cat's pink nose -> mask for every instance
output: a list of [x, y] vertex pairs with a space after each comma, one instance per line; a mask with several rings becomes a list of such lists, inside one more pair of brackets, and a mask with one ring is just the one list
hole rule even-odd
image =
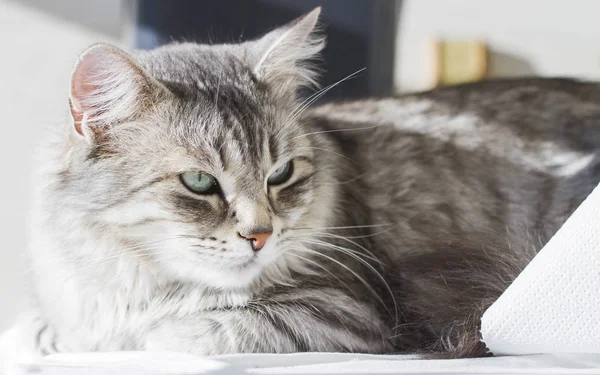
[[245, 236], [240, 234], [240, 236], [245, 238], [249, 240], [254, 251], [259, 251], [265, 244], [267, 240], [272, 234], [272, 232], [264, 232], [262, 233], [255, 233]]

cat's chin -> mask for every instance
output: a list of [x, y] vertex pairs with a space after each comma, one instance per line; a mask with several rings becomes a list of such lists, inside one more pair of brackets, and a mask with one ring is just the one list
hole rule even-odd
[[249, 261], [244, 263], [227, 268], [213, 267], [209, 264], [203, 265], [191, 264], [184, 262], [175, 262], [165, 265], [172, 277], [179, 281], [182, 280], [217, 289], [239, 289], [249, 287], [252, 283], [258, 279], [264, 267], [259, 262], [253, 261]]

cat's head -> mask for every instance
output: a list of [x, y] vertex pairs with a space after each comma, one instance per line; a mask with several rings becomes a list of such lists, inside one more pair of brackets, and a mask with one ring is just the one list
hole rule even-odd
[[220, 45], [175, 44], [130, 56], [114, 46], [95, 45], [82, 54], [72, 74], [70, 100], [73, 121], [64, 153], [67, 163], [52, 194], [63, 194], [63, 204], [80, 211], [79, 225], [120, 239], [124, 248], [157, 265], [175, 279], [188, 279], [219, 288], [249, 285], [267, 269], [283, 272], [293, 257], [282, 256], [282, 241], [291, 229], [323, 226], [330, 216], [332, 195], [331, 166], [324, 164], [317, 142], [298, 118], [304, 107], [296, 95], [299, 87], [314, 83], [315, 74], [308, 63], [322, 50], [324, 40], [314, 32], [320, 10], [316, 9], [303, 17], [256, 40], [240, 44]]

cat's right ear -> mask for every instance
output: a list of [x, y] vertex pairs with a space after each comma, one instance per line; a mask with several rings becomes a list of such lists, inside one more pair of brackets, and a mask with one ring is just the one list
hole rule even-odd
[[117, 47], [105, 44], [96, 44], [85, 51], [77, 61], [71, 76], [69, 102], [75, 130], [92, 142], [104, 138], [109, 127], [135, 118], [148, 106], [152, 104], [166, 89], [148, 74], [135, 62], [133, 58]]
[[321, 8], [317, 8], [286, 25], [270, 32], [251, 44], [253, 52], [251, 53], [254, 73], [258, 78], [268, 83], [272, 87], [284, 92], [295, 92], [299, 86], [308, 85], [317, 86], [316, 78], [318, 74], [310, 62], [318, 57], [325, 44], [325, 39], [319, 30], [318, 24]]

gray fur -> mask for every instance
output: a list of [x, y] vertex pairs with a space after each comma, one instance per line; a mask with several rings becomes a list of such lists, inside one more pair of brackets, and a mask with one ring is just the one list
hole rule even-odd
[[[310, 101], [297, 98], [298, 87], [312, 83], [315, 76], [307, 62], [316, 56], [324, 42], [314, 31], [318, 10], [258, 40], [237, 45], [174, 44], [130, 56], [113, 47], [98, 45], [85, 52], [75, 68], [71, 88], [71, 109], [75, 122], [52, 132], [40, 155], [40, 173], [36, 188], [32, 256], [36, 284], [40, 351], [173, 350], [204, 354], [259, 352], [335, 351], [381, 353], [409, 351], [455, 356], [484, 355], [486, 350], [478, 341], [478, 318], [600, 180], [597, 155], [600, 139], [600, 88], [597, 84], [554, 79], [509, 80], [452, 87], [404, 97], [333, 104], [307, 110]], [[178, 174], [198, 170], [214, 174], [221, 187], [221, 193], [202, 197], [182, 187]], [[294, 158], [294, 174], [286, 185], [267, 187], [265, 182], [271, 171]], [[257, 256], [239, 234], [262, 231], [274, 232]]]

